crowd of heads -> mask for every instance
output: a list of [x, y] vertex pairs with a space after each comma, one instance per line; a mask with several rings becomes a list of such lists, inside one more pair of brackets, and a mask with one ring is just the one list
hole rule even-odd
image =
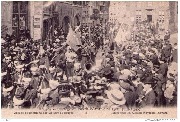
[[104, 32], [102, 25], [89, 26], [83, 25], [78, 30], [81, 34], [80, 38], [82, 43], [77, 51], [67, 44], [66, 38], [62, 29], [58, 28], [54, 30], [54, 37], [50, 40], [37, 41], [32, 39], [28, 30], [16, 39], [8, 35], [1, 41], [1, 84], [2, 91], [1, 94], [1, 106], [4, 108], [38, 108], [42, 109], [47, 108], [83, 108], [87, 107], [104, 108], [124, 108], [154, 106], [176, 106], [177, 98], [177, 62], [174, 61], [172, 53], [176, 48], [170, 44], [170, 33], [167, 31], [163, 38], [158, 35], [148, 22], [145, 22], [137, 25], [131, 35], [130, 39], [126, 45], [117, 45], [113, 40], [113, 38], [107, 37]]

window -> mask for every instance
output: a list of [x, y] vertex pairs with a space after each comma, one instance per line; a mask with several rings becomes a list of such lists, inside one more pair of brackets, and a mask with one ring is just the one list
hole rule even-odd
[[27, 16], [28, 12], [28, 2], [26, 1], [22, 1], [20, 2], [17, 1], [13, 2], [13, 8], [12, 23], [12, 32], [13, 30], [12, 34], [16, 36], [17, 38], [20, 33], [20, 31], [25, 30], [26, 30], [28, 26], [28, 22], [27, 18], [28, 20], [28, 14]]
[[163, 22], [162, 23], [164, 22], [164, 18], [165, 14], [164, 11], [159, 11], [159, 22]]
[[142, 14], [141, 10], [136, 10], [136, 21], [137, 23], [141, 21], [141, 14]]

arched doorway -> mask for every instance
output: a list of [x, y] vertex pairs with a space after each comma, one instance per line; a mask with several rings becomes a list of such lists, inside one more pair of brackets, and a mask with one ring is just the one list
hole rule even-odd
[[64, 31], [65, 35], [65, 37], [66, 37], [69, 31], [69, 25], [67, 24], [70, 24], [70, 20], [69, 16], [65, 16], [63, 19], [62, 23], [62, 27]]
[[80, 18], [78, 14], [74, 17], [74, 26], [79, 26], [80, 24], [80, 19], [78, 18]]

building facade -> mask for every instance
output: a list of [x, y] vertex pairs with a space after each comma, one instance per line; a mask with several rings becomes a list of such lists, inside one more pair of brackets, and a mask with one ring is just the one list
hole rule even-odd
[[[87, 24], [88, 26], [88, 24], [99, 23], [107, 23], [109, 19], [109, 3], [111, 2], [105, 1], [86, 1], [84, 5], [82, 15], [83, 17], [82, 22], [83, 24]], [[98, 11], [99, 17], [99, 19], [95, 20], [91, 18], [94, 13], [94, 11]]]
[[80, 24], [82, 17], [82, 2], [74, 1], [76, 2], [58, 2], [60, 1], [52, 2], [48, 2], [28, 1], [2, 1], [1, 4], [1, 9], [2, 15], [1, 13], [2, 32], [2, 36], [4, 36], [7, 34], [18, 36], [21, 31], [22, 30], [29, 29], [31, 33], [31, 36], [35, 38], [36, 39], [43, 39], [47, 38], [44, 36], [49, 35], [47, 36], [52, 37], [53, 31], [56, 26], [61, 27], [66, 31], [64, 32], [68, 33], [68, 24], [70, 24], [73, 28], [78, 25], [80, 25]]
[[[171, 28], [170, 26], [172, 22], [170, 22], [171, 20], [172, 12], [170, 11], [177, 11], [177, 7], [176, 2], [164, 2], [166, 1], [158, 2], [152, 2], [148, 1], [150, 2], [112, 2], [110, 3], [109, 12], [109, 22], [114, 23], [118, 22], [121, 23], [125, 23], [129, 25], [130, 25], [146, 20], [150, 22], [154, 22], [156, 24], [157, 22], [162, 25], [162, 27], [166, 30]], [[175, 9], [170, 9], [173, 8]]]
[[41, 39], [45, 39], [52, 38], [54, 29], [57, 27], [63, 28], [66, 34], [68, 31], [69, 24], [74, 28], [82, 23], [87, 24], [91, 23], [92, 25], [93, 21], [90, 18], [93, 13], [94, 9], [98, 9], [100, 18], [96, 21], [100, 21], [104, 23], [108, 22], [109, 16], [108, 11], [109, 13], [109, 3], [111, 2], [107, 2], [99, 1], [100, 2], [92, 1], [70, 1], [66, 2], [58, 1], [50, 1], [46, 2], [40, 1], [42, 2], [34, 1], [2, 1], [1, 3], [2, 15], [1, 13], [2, 31], [2, 35], [4, 36], [7, 34], [12, 34], [18, 37], [19, 33], [20, 35], [21, 30], [29, 29], [32, 37], [36, 40]]
[[[61, 2], [57, 1], [49, 4], [48, 6], [49, 2], [44, 3], [43, 14], [43, 39], [50, 38], [52, 38], [54, 30], [57, 27], [63, 28], [63, 29], [66, 34], [68, 33], [69, 25], [67, 24], [70, 24], [72, 28], [75, 28], [75, 26], [79, 26], [82, 20], [82, 6], [83, 8], [82, 2], [74, 1], [76, 2]], [[46, 37], [47, 36], [49, 37]]]

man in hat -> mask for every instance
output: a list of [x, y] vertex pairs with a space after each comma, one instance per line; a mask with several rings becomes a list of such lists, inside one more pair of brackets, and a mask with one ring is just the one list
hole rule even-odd
[[[175, 82], [171, 79], [169, 79], [168, 81], [167, 79], [166, 87], [164, 93], [164, 94], [166, 101], [166, 106], [172, 106], [173, 101], [175, 96], [178, 96], [174, 94], [176, 90], [174, 83]], [[177, 97], [176, 100], [177, 102]]]
[[105, 101], [103, 106], [102, 107], [117, 109], [118, 108], [126, 108], [125, 104], [126, 102], [126, 100], [123, 93], [120, 91], [120, 85], [116, 83], [112, 83], [109, 85], [109, 89], [104, 92], [107, 94], [107, 98], [109, 99], [104, 99]]
[[14, 91], [14, 86], [12, 80], [14, 79], [10, 78], [12, 79], [7, 79], [7, 72], [5, 72], [1, 74], [1, 84], [2, 82], [1, 90], [2, 90], [1, 94], [2, 92], [1, 96], [2, 94], [1, 99], [2, 97], [1, 104], [2, 108], [6, 108], [10, 106], [7, 105], [10, 104], [12, 105], [12, 99], [13, 95], [12, 95]]
[[37, 65], [35, 64], [31, 64], [31, 68], [30, 68], [32, 76], [32, 79], [29, 84], [30, 84], [30, 85], [33, 89], [38, 90], [40, 84], [39, 73], [38, 74], [39, 70], [39, 69]]
[[161, 64], [160, 65], [158, 73], [163, 75], [165, 79], [166, 76], [167, 78], [167, 74], [169, 67], [168, 69], [168, 64], [163, 62], [164, 61], [160, 61]]
[[156, 95], [156, 103], [157, 101], [156, 105], [159, 107], [163, 105], [164, 103], [164, 95], [163, 86], [165, 85], [166, 81], [166, 80], [162, 74], [158, 74], [156, 77], [156, 81], [157, 79], [155, 86], [154, 87], [154, 91]]
[[170, 59], [170, 57], [172, 54], [172, 45], [168, 42], [170, 41], [166, 41], [161, 53], [161, 56], [162, 60], [168, 63], [169, 63]]
[[86, 63], [87, 63], [89, 58], [90, 58], [90, 53], [87, 45], [85, 43], [83, 46], [82, 44], [81, 57], [82, 55], [81, 66], [82, 67], [84, 68]]
[[170, 39], [170, 32], [168, 30], [165, 32], [164, 39], [165, 41], [169, 39]]
[[121, 87], [121, 91], [122, 91], [126, 100], [126, 106], [129, 108], [135, 107], [136, 103], [137, 98], [138, 100], [138, 95], [135, 91], [134, 87], [127, 82], [126, 82], [122, 80], [120, 80], [119, 83]]
[[141, 103], [142, 107], [154, 107], [156, 98], [154, 90], [152, 88], [152, 82], [144, 82], [143, 86], [144, 88], [145, 94], [142, 102]]

